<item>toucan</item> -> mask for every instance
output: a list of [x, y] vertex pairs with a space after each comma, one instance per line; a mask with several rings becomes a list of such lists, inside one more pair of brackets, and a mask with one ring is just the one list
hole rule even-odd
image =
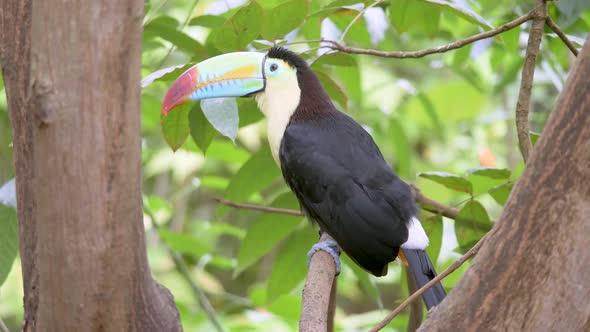
[[[267, 52], [234, 52], [213, 57], [197, 64], [179, 76], [165, 95], [162, 112], [166, 114], [174, 108], [189, 101], [208, 98], [253, 96], [268, 121], [267, 135], [272, 155], [279, 166], [285, 181], [296, 196], [302, 209], [309, 218], [318, 224], [321, 232], [327, 232], [355, 263], [376, 276], [387, 275], [388, 264], [398, 257], [407, 265], [418, 287], [422, 287], [437, 275], [425, 250], [429, 240], [418, 218], [413, 196], [408, 185], [398, 177], [388, 165], [370, 134], [349, 116], [338, 110], [305, 60], [294, 52], [282, 47], [273, 47]], [[422, 295], [428, 310], [440, 303], [446, 295], [444, 289], [439, 282]], [[324, 247], [321, 242], [309, 252], [325, 250], [333, 256], [339, 269], [339, 257], [332, 243]]]

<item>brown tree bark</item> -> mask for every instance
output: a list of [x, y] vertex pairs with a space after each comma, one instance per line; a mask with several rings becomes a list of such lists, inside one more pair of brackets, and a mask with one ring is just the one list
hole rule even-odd
[[25, 314], [24, 331], [178, 331], [182, 329], [171, 294], [152, 279], [147, 261], [142, 218], [140, 146], [140, 78], [143, 0], [84, 0], [73, 2], [57, 0], [3, 0], [0, 6], [0, 57], [8, 98], [13, 136], [17, 187], [19, 231], [25, 298]]
[[525, 171], [513, 191], [500, 219], [468, 270], [446, 299], [432, 312], [419, 331], [590, 331], [590, 123], [590, 42], [586, 41], [561, 95], [529, 160]]

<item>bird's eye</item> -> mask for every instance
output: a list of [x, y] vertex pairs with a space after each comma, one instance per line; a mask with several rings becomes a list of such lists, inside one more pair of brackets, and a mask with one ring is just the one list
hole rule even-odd
[[278, 65], [276, 63], [272, 63], [270, 66], [270, 71], [273, 72], [277, 70], [278, 69]]

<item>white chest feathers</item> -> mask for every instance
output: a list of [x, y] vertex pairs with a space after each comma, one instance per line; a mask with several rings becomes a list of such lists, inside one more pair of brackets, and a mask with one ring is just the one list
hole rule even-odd
[[260, 109], [268, 120], [267, 129], [267, 135], [271, 151], [276, 163], [280, 166], [279, 153], [280, 145], [285, 131], [292, 115], [295, 111], [299, 103], [301, 92], [295, 75], [285, 75], [285, 77], [271, 79], [267, 80], [265, 90], [256, 96], [256, 100]]

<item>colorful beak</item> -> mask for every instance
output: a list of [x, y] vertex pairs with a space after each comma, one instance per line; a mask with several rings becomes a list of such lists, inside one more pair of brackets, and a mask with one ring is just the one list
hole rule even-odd
[[167, 92], [163, 103], [162, 112], [166, 115], [170, 110], [191, 100], [199, 100], [208, 98], [229, 97], [240, 97], [264, 90], [265, 84], [263, 72], [265, 57], [265, 53], [249, 52], [235, 52], [221, 55], [208, 59], [195, 65], [179, 76]]

